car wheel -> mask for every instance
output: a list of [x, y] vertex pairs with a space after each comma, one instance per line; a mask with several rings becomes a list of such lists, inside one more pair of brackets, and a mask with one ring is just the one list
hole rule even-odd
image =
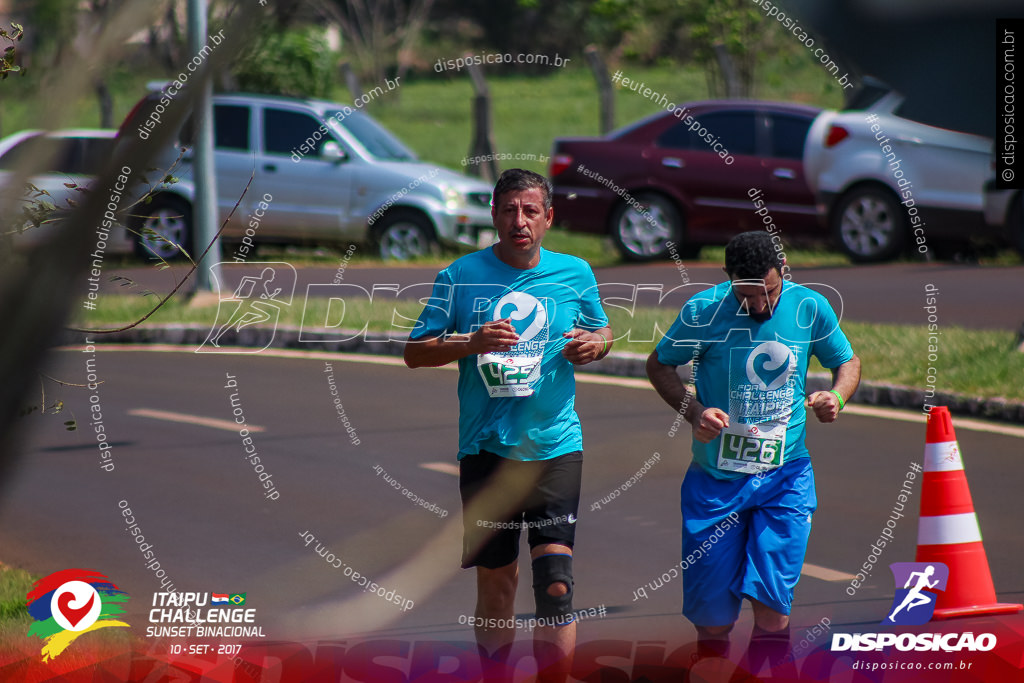
[[136, 250], [139, 255], [147, 257], [152, 256], [168, 261], [185, 257], [178, 245], [191, 254], [191, 241], [193, 232], [192, 209], [188, 203], [177, 197], [163, 195], [155, 197], [149, 204], [139, 206], [131, 227], [136, 233]]
[[406, 211], [391, 213], [383, 217], [373, 228], [373, 238], [382, 259], [404, 260], [415, 257], [427, 255], [432, 252], [435, 243], [433, 227], [422, 214]]
[[[682, 217], [672, 202], [663, 195], [652, 193], [642, 193], [635, 196], [635, 205], [624, 202], [619, 204], [612, 216], [611, 223], [611, 236], [617, 248], [625, 259], [633, 261], [648, 261], [670, 257], [672, 249], [667, 244], [671, 242], [680, 253], [685, 249], [682, 245], [684, 228]], [[692, 252], [693, 247], [688, 247], [686, 253]]]
[[833, 214], [833, 231], [843, 251], [855, 262], [863, 263], [884, 261], [893, 259], [902, 251], [907, 235], [906, 220], [900, 205], [889, 191], [876, 187], [860, 187], [852, 190], [840, 199]]

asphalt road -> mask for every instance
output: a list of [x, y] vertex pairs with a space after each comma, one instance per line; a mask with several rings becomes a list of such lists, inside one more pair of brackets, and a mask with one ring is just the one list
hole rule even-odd
[[[824, 268], [794, 268], [793, 281], [808, 285], [817, 284], [817, 290], [826, 294], [843, 319], [865, 322], [912, 324], [927, 324], [929, 312], [937, 313], [940, 324], [979, 329], [1019, 330], [1024, 324], [1024, 305], [1017, 294], [1020, 283], [1024, 283], [1024, 266], [1001, 267], [943, 263], [901, 263], [864, 266]], [[595, 273], [599, 284], [660, 285], [664, 293], [683, 287], [661, 303], [677, 308], [690, 295], [704, 289], [697, 283], [719, 283], [725, 278], [721, 268], [705, 264], [684, 263], [684, 273], [673, 263], [660, 262], [654, 264], [621, 266], [597, 269]], [[316, 267], [298, 269], [297, 298], [304, 298], [308, 284], [329, 284], [337, 282], [361, 286], [368, 291], [388, 285], [398, 285], [399, 296], [420, 297], [428, 295], [437, 269], [420, 267], [357, 267], [348, 265], [339, 273], [339, 266], [334, 268]], [[163, 271], [147, 268], [110, 269], [110, 275], [119, 274], [138, 283], [139, 290], [149, 288], [159, 292], [169, 291], [175, 284], [175, 277], [183, 277], [187, 269], [177, 266]], [[231, 290], [243, 275], [259, 275], [261, 266], [232, 264], [222, 270]], [[925, 286], [937, 291], [937, 311], [925, 311]], [[107, 277], [102, 289], [109, 293], [126, 293], [123, 281], [111, 282]], [[641, 305], [659, 305], [659, 296], [649, 293], [637, 301]]]
[[[357, 359], [328, 354], [217, 355], [120, 349], [96, 352], [94, 370], [102, 381], [97, 391], [115, 468], [105, 471], [89, 425], [90, 390], [65, 388], [58, 393], [80, 424], [77, 432], [64, 431], [60, 418], [36, 416], [18, 468], [4, 484], [0, 501], [0, 546], [4, 563], [42, 574], [70, 567], [89, 567], [105, 573], [132, 596], [125, 618], [141, 636], [160, 583], [133, 541], [121, 509], [128, 506], [160, 565], [179, 591], [244, 592], [268, 638], [304, 641], [353, 637], [471, 641], [472, 633], [458, 618], [473, 613], [473, 574], [459, 569], [460, 509], [454, 465], [457, 436], [456, 372], [444, 369], [411, 371], [389, 359]], [[636, 591], [679, 564], [678, 488], [688, 459], [688, 428], [669, 436], [674, 416], [642, 381], [605, 379], [603, 383], [579, 382], [577, 405], [585, 434], [585, 469], [576, 548], [576, 608], [605, 606], [607, 617], [580, 622], [579, 642], [609, 639], [683, 644], [693, 639], [693, 629], [680, 617], [681, 585], [679, 578], [640, 597]], [[825, 617], [834, 629], [869, 630], [880, 621], [894, 594], [887, 563], [914, 560], [919, 486], [874, 572], [853, 598], [845, 590], [888, 519], [911, 462], [922, 462], [924, 427], [920, 416], [887, 412], [907, 419], [879, 419], [850, 410], [834, 425], [810, 424], [808, 442], [815, 464], [819, 504], [806, 560], [811, 566], [797, 589], [793, 620], [794, 643]], [[998, 595], [1003, 601], [1024, 599], [1019, 519], [1024, 429], [1007, 428], [1015, 435], [957, 429]], [[314, 552], [321, 542], [344, 563], [415, 604], [409, 611], [365, 592]], [[233, 421], [240, 408], [279, 499], [268, 499]], [[47, 374], [71, 382], [84, 382], [89, 351], [60, 350]], [[599, 510], [592, 506], [635, 474], [656, 452], [660, 456], [638, 482]], [[419, 506], [384, 481], [384, 474], [449, 514], [444, 517]], [[517, 597], [517, 613], [526, 619], [532, 613], [532, 593], [525, 579]], [[965, 620], [975, 632], [1020, 618], [988, 618]], [[332, 376], [352, 432], [338, 418], [327, 375]], [[751, 617], [746, 607], [736, 637], [745, 642]], [[316, 536], [307, 548], [302, 533]]]

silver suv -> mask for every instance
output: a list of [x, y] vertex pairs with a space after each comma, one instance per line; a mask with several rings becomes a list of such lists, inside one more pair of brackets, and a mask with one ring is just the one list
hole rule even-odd
[[925, 255], [931, 246], [964, 245], [970, 240], [992, 241], [992, 231], [984, 229], [982, 186], [992, 167], [992, 139], [939, 127], [922, 121], [933, 119], [936, 112], [915, 110], [904, 97], [876, 80], [867, 78], [842, 112], [824, 111], [815, 121], [808, 134], [804, 155], [804, 168], [811, 190], [815, 193], [820, 219], [829, 225], [842, 250], [855, 262], [887, 261], [908, 250]]
[[[375, 120], [358, 109], [324, 101], [249, 94], [221, 94], [213, 97], [215, 161], [219, 213], [222, 221], [234, 207], [254, 172], [253, 182], [222, 236], [229, 241], [293, 243], [371, 243], [383, 258], [403, 259], [427, 253], [435, 243], [483, 245], [494, 237], [490, 212], [491, 186], [475, 179], [416, 160], [415, 154]], [[190, 151], [186, 151], [180, 166], [173, 173], [179, 182], [159, 186], [152, 201], [138, 210], [140, 224], [189, 249], [193, 235], [191, 209], [194, 192]], [[162, 93], [151, 92], [139, 102], [122, 124], [119, 135], [147, 138], [152, 127], [151, 116]], [[161, 169], [173, 162], [187, 143], [178, 142], [158, 158]], [[162, 257], [173, 257], [176, 249], [158, 240], [148, 246]], [[191, 125], [187, 123], [178, 139], [189, 140]]]

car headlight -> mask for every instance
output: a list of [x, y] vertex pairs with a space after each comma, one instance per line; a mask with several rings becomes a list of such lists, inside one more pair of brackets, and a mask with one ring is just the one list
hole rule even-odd
[[466, 196], [460, 191], [452, 187], [444, 186], [442, 193], [443, 198], [446, 208], [450, 211], [458, 210], [467, 206]]

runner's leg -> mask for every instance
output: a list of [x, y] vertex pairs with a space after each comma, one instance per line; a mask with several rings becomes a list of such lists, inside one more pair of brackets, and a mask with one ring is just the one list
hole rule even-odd
[[[475, 615], [479, 623], [474, 628], [477, 643], [485, 649], [487, 656], [496, 661], [506, 662], [511, 648], [509, 646], [514, 640], [515, 633], [514, 620], [514, 604], [518, 578], [518, 561], [514, 561], [508, 565], [494, 569], [477, 566], [477, 601]], [[492, 628], [487, 624], [498, 624]], [[481, 627], [479, 620], [484, 620]]]

